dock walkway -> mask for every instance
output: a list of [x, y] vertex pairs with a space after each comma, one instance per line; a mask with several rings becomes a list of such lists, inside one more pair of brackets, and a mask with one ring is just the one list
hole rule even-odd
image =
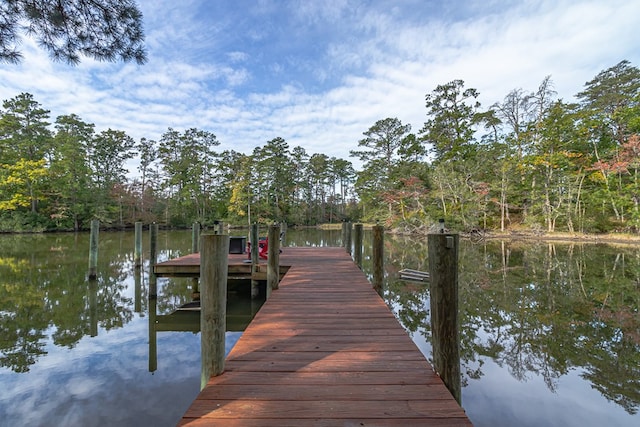
[[280, 257], [280, 265], [291, 266], [277, 290], [272, 293], [226, 358], [224, 374], [212, 378], [183, 416], [180, 425], [189, 426], [221, 425], [230, 426], [374, 426], [471, 425], [465, 413], [451, 395], [425, 358], [343, 248], [296, 248], [286, 247]]

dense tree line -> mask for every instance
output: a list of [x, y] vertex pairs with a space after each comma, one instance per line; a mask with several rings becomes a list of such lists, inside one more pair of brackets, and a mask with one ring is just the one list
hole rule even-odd
[[[297, 224], [313, 224], [336, 221], [346, 217], [356, 203], [346, 198], [355, 173], [350, 162], [320, 154], [309, 155], [302, 147], [290, 148], [283, 138], [276, 138], [255, 149], [250, 155], [230, 150], [216, 151], [219, 142], [213, 133], [193, 128], [181, 132], [170, 128], [156, 141], [143, 138], [137, 142], [123, 132], [110, 129], [96, 133], [95, 127], [74, 114], [57, 117], [51, 130], [48, 112], [30, 94], [24, 93], [4, 102], [0, 117], [0, 229], [7, 231], [46, 230], [54, 229], [77, 230], [85, 228], [91, 219], [99, 219], [104, 226], [125, 227], [136, 221], [155, 222], [177, 227], [189, 225], [196, 220], [207, 225], [219, 219], [240, 224], [255, 222], [284, 221]], [[137, 159], [135, 173], [128, 174], [127, 166]]]
[[[439, 86], [425, 96], [426, 115], [424, 126], [416, 133], [396, 118], [383, 118], [372, 125], [349, 154], [363, 165], [357, 172], [349, 160], [309, 153], [301, 146], [291, 147], [279, 136], [255, 148], [250, 154], [218, 149], [220, 144], [214, 133], [193, 128], [182, 131], [169, 128], [158, 141], [143, 138], [137, 143], [123, 131], [109, 129], [100, 131], [74, 114], [59, 116], [51, 125], [49, 113], [28, 92], [4, 101], [0, 113], [0, 229], [7, 231], [63, 229], [83, 229], [93, 217], [113, 227], [125, 227], [138, 220], [178, 226], [222, 220], [237, 224], [282, 221], [292, 224], [309, 225], [346, 220], [379, 221], [400, 231], [424, 231], [440, 217], [459, 230], [525, 228], [530, 230], [582, 232], [637, 231], [640, 225], [640, 70], [624, 60], [587, 81], [574, 104], [556, 98], [551, 78], [546, 76], [535, 91], [514, 89], [499, 102], [484, 109], [477, 100], [479, 92], [458, 79]], [[126, 171], [130, 164], [137, 164], [136, 171]]]

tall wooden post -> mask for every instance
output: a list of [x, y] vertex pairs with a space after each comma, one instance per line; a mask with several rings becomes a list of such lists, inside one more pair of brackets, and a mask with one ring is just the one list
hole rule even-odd
[[217, 231], [215, 232], [218, 234], [224, 234], [224, 227], [225, 229], [224, 222], [222, 221], [218, 221], [216, 227]]
[[461, 387], [458, 325], [458, 246], [459, 238], [458, 234], [442, 233], [428, 234], [428, 251], [430, 282], [430, 311], [432, 334], [433, 357], [436, 370], [455, 399], [460, 403], [461, 399]]
[[135, 222], [134, 231], [134, 264], [136, 269], [140, 268], [142, 264], [142, 226], [143, 226], [142, 222]]
[[342, 246], [346, 248], [346, 230], [347, 224], [346, 220], [343, 220], [342, 224], [341, 233], [341, 238]]
[[158, 224], [152, 223], [149, 227], [150, 248], [149, 263], [149, 298], [157, 298], [157, 278], [155, 274], [155, 267], [157, 260], [157, 246]]
[[279, 233], [280, 227], [277, 225], [270, 225], [268, 231], [268, 248], [267, 271], [267, 284], [266, 286], [267, 298], [269, 297], [272, 290], [278, 289], [279, 285], [279, 252], [280, 248], [279, 241]]
[[373, 272], [373, 286], [377, 293], [381, 296], [383, 295], [384, 262], [384, 226], [378, 225], [373, 226], [373, 246], [372, 250]]
[[198, 253], [199, 251], [200, 235], [200, 225], [197, 221], [192, 224], [192, 248], [191, 253]]
[[200, 276], [202, 289], [201, 296], [201, 358], [202, 362], [201, 377], [201, 390], [205, 387], [211, 376], [220, 375], [224, 370], [226, 318], [229, 235], [202, 234], [201, 239], [201, 249]]
[[287, 224], [286, 222], [282, 222], [280, 225], [280, 244], [282, 247], [286, 246], [286, 238], [287, 228]]
[[359, 223], [354, 225], [354, 260], [356, 264], [359, 268], [362, 268], [363, 244], [363, 224]]
[[259, 259], [258, 252], [259, 254], [259, 237], [258, 224], [254, 223], [251, 227], [250, 238], [250, 242], [251, 246], [250, 249], [252, 278], [251, 285], [251, 298], [254, 299], [259, 296], [259, 281], [254, 279], [252, 274], [257, 273], [258, 269]]
[[90, 280], [95, 280], [97, 277], [97, 264], [98, 252], [99, 230], [99, 220], [92, 220], [91, 223], [90, 239], [89, 260], [89, 270], [88, 274]]
[[346, 223], [345, 236], [345, 248], [347, 253], [351, 254], [352, 252], [352, 225], [351, 221]]
[[[200, 235], [200, 225], [197, 221], [192, 224], [192, 253], [199, 253]], [[195, 277], [191, 279], [192, 285], [192, 298], [197, 301], [200, 297], [199, 288], [199, 278]]]

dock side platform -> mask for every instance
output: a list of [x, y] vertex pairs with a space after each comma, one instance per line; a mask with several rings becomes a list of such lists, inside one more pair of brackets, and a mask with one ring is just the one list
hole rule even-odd
[[181, 419], [179, 425], [196, 427], [213, 425], [240, 426], [470, 426], [471, 422], [414, 343], [344, 248], [299, 248], [285, 247], [280, 257], [280, 264], [290, 266], [278, 289], [273, 292], [242, 335], [227, 357], [223, 374], [211, 378]]

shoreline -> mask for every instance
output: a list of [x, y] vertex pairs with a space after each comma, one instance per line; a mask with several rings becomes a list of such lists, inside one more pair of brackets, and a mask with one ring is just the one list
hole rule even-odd
[[499, 239], [520, 240], [550, 241], [559, 242], [588, 243], [605, 243], [609, 244], [613, 243], [620, 244], [636, 245], [640, 244], [640, 236], [636, 235], [607, 233], [605, 234], [593, 234], [571, 233], [561, 232], [553, 233], [526, 231], [507, 231], [503, 232], [495, 231], [485, 231], [487, 232], [469, 233], [460, 233], [461, 236], [472, 239], [488, 239], [495, 240]]

